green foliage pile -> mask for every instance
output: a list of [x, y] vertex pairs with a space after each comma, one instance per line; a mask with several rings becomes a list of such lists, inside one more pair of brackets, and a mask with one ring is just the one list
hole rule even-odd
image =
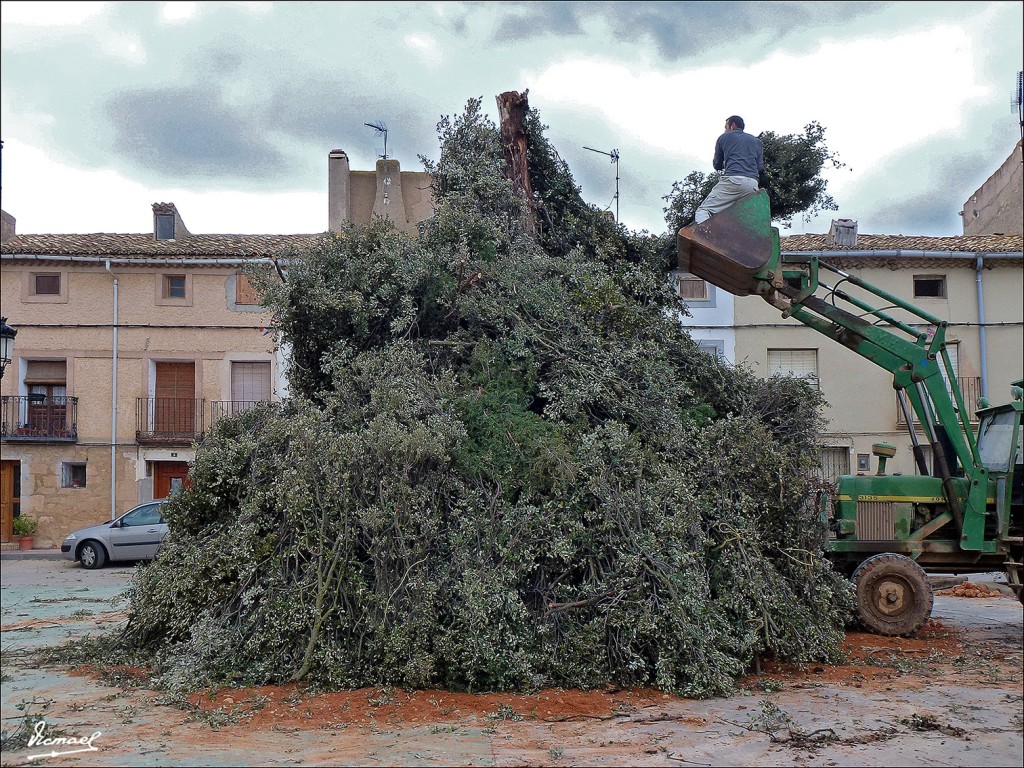
[[462, 116], [440, 122], [441, 159], [427, 165], [435, 184], [436, 211], [417, 239], [406, 237], [384, 222], [334, 235], [288, 261], [287, 283], [264, 283], [265, 299], [291, 352], [291, 399], [283, 406], [264, 406], [218, 422], [198, 449], [189, 487], [164, 508], [172, 532], [156, 563], [138, 572], [122, 647], [149, 655], [164, 684], [179, 689], [303, 680], [322, 687], [378, 685], [483, 690], [649, 685], [692, 696], [726, 693], [758, 654], [805, 662], [836, 658], [849, 605], [848, 586], [820, 557], [825, 530], [807, 500], [820, 400], [804, 382], [786, 378], [760, 380], [705, 353], [679, 328], [677, 303], [666, 282], [656, 237], [630, 235], [584, 201], [534, 112], [527, 123], [538, 235], [528, 237], [521, 226], [525, 203], [507, 181], [498, 131], [473, 99]]
[[[827, 190], [827, 181], [820, 174], [828, 167], [837, 169], [845, 167], [845, 163], [840, 162], [837, 153], [829, 149], [825, 141], [825, 129], [819, 122], [813, 121], [806, 125], [802, 134], [781, 135], [769, 130], [758, 135], [764, 146], [765, 172], [764, 187], [769, 196], [774, 221], [791, 226], [794, 215], [801, 214], [808, 220], [821, 211], [838, 210], [838, 206]], [[723, 173], [716, 171], [706, 175], [698, 170], [687, 175], [684, 180], [675, 182], [671, 192], [663, 198], [669, 203], [664, 210], [671, 233], [692, 223], [697, 209], [721, 178]]]

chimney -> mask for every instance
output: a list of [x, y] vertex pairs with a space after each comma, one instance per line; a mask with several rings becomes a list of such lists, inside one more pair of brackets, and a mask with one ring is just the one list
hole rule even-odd
[[183, 239], [191, 236], [179, 214], [174, 203], [152, 203], [153, 215], [153, 227], [154, 237], [156, 241]]
[[857, 221], [850, 219], [838, 219], [832, 221], [826, 240], [827, 244], [842, 247], [855, 247], [857, 244]]
[[16, 233], [16, 219], [5, 211], [0, 211], [2, 214], [2, 237], [0, 237], [0, 242], [6, 242], [14, 237]]
[[376, 195], [373, 210], [374, 216], [390, 220], [399, 229], [405, 231], [409, 228], [405, 205], [399, 161], [392, 159], [379, 159], [376, 164]]
[[329, 207], [328, 226], [329, 231], [337, 233], [342, 231], [344, 224], [351, 221], [351, 209], [350, 200], [351, 192], [349, 159], [345, 151], [341, 149], [330, 150], [328, 161], [328, 203]]

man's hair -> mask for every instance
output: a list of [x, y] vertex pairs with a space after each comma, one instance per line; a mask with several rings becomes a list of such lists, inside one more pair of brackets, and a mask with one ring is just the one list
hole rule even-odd
[[729, 124], [735, 124], [738, 129], [743, 130], [745, 129], [745, 125], [744, 120], [739, 115], [734, 115], [727, 118], [726, 123]]

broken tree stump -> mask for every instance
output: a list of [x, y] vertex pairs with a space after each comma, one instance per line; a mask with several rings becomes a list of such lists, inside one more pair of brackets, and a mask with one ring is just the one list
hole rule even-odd
[[525, 127], [525, 119], [528, 109], [528, 89], [522, 93], [514, 91], [505, 92], [496, 96], [500, 123], [500, 135], [504, 151], [508, 177], [513, 182], [514, 188], [522, 193], [527, 203], [523, 218], [524, 229], [533, 236], [537, 230], [537, 215], [536, 204], [530, 182], [527, 151], [527, 139]]

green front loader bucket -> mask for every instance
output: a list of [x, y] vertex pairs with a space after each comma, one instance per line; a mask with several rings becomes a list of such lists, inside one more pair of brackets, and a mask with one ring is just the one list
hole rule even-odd
[[736, 203], [724, 211], [701, 223], [680, 229], [677, 237], [679, 269], [693, 274], [734, 295], [769, 294], [774, 284], [779, 285], [782, 278], [778, 229], [772, 227], [768, 194], [763, 190]]

